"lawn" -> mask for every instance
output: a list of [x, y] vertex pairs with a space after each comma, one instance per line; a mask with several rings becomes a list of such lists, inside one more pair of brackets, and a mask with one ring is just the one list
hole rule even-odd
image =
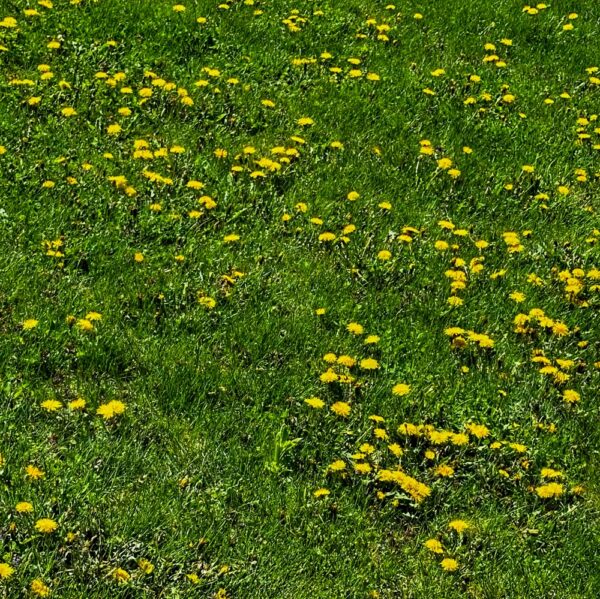
[[600, 2], [573, 0], [527, 6], [512, 0], [405, 0], [396, 4], [366, 0], [196, 0], [0, 0], [0, 597], [131, 598], [283, 599], [512, 598], [594, 599], [600, 596], [600, 216]]

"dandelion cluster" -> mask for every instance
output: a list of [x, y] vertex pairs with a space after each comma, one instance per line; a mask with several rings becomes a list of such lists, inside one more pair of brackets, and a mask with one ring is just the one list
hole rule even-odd
[[596, 597], [593, 543], [598, 529], [596, 448], [600, 370], [600, 161], [599, 3], [517, 5], [459, 0], [417, 3], [232, 0], [187, 3], [96, 0], [15, 0], [0, 6], [0, 238], [4, 244], [1, 281], [0, 458], [0, 595], [10, 597], [349, 597], [436, 596]]

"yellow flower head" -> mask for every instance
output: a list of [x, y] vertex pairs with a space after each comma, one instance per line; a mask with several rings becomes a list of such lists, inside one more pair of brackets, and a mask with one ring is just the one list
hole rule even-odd
[[335, 414], [342, 417], [348, 417], [351, 411], [351, 407], [347, 402], [339, 401], [334, 403], [331, 407], [331, 411]]
[[54, 532], [58, 527], [58, 523], [51, 519], [47, 518], [43, 518], [36, 521], [35, 526], [36, 530], [44, 534], [50, 534]]

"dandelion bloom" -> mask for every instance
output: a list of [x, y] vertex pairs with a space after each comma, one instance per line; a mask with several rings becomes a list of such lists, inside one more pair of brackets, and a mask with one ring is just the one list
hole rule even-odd
[[346, 327], [347, 330], [351, 333], [355, 335], [359, 335], [363, 334], [364, 330], [363, 326], [357, 323], [353, 322], [350, 322]]
[[378, 362], [378, 361], [372, 358], [366, 358], [360, 361], [360, 366], [362, 369], [369, 370], [373, 370], [381, 368]]
[[452, 477], [454, 474], [454, 468], [448, 465], [440, 465], [435, 469], [434, 473], [438, 476], [443, 477]]
[[5, 579], [9, 578], [13, 575], [14, 571], [14, 569], [7, 563], [0, 563], [0, 579]]
[[139, 568], [146, 574], [151, 574], [154, 570], [154, 566], [149, 560], [142, 558], [137, 561], [137, 563]]
[[97, 408], [96, 413], [101, 416], [106, 420], [109, 420], [115, 417], [115, 416], [123, 414], [126, 408], [126, 404], [121, 401], [117, 400], [113, 400], [107, 403], [102, 404]]
[[63, 405], [60, 401], [52, 399], [50, 399], [44, 401], [40, 404], [43, 409], [50, 412], [58, 411]]
[[392, 389], [392, 394], [398, 396], [404, 396], [410, 393], [411, 389], [412, 388], [408, 385], [403, 383], [399, 383], [395, 385], [394, 385]]
[[454, 559], [450, 558], [446, 558], [441, 561], [440, 565], [445, 571], [449, 572], [453, 572], [457, 570], [459, 566], [458, 562]]
[[16, 504], [15, 508], [18, 513], [29, 513], [33, 512], [33, 505], [29, 502], [20, 502]]
[[315, 490], [313, 494], [315, 498], [319, 498], [327, 496], [330, 494], [330, 490], [329, 490], [325, 488], [320, 488], [316, 490]]
[[459, 533], [461, 533], [470, 528], [470, 524], [467, 522], [463, 520], [458, 519], [450, 522], [448, 525], [449, 528]]
[[330, 409], [335, 414], [342, 417], [348, 417], [351, 411], [351, 407], [347, 402], [338, 401], [333, 404]]
[[577, 391], [570, 389], [568, 389], [563, 392], [563, 400], [567, 403], [576, 403], [580, 401], [580, 395]]
[[121, 583], [125, 583], [129, 581], [131, 577], [129, 573], [125, 570], [121, 568], [117, 568], [112, 572], [112, 576], [117, 582]]
[[434, 553], [439, 554], [443, 553], [443, 547], [440, 541], [436, 539], [430, 539], [426, 541], [425, 540], [424, 546], [430, 551]]
[[342, 460], [337, 460], [335, 461], [329, 465], [328, 469], [333, 472], [340, 472], [345, 470], [346, 468], [346, 463]]
[[33, 465], [28, 465], [25, 469], [27, 477], [32, 479], [35, 480], [43, 478], [45, 476], [45, 472]]
[[42, 580], [38, 579], [34, 579], [32, 582], [30, 587], [33, 594], [42, 597], [47, 597], [50, 593], [50, 589]]
[[469, 433], [478, 438], [486, 438], [489, 434], [489, 429], [484, 425], [472, 423], [468, 423], [465, 427]]
[[536, 487], [535, 490], [536, 494], [541, 498], [545, 499], [554, 498], [560, 497], [564, 492], [564, 488], [562, 484], [556, 483], [548, 483], [548, 484]]
[[36, 521], [35, 525], [36, 531], [46, 534], [50, 534], [54, 532], [58, 527], [58, 523], [51, 519], [47, 518], [43, 518]]
[[82, 398], [79, 398], [70, 402], [69, 401], [68, 407], [70, 410], [75, 411], [84, 409], [86, 405], [86, 401]]
[[306, 399], [305, 398], [304, 402], [311, 407], [317, 409], [322, 409], [325, 405], [324, 401], [317, 397], [311, 397]]

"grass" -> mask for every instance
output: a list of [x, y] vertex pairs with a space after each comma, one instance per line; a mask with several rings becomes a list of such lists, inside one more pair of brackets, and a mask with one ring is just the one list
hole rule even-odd
[[[598, 495], [600, 345], [599, 198], [600, 3], [559, 2], [525, 11], [520, 3], [449, 0], [443, 3], [326, 1], [187, 2], [180, 13], [168, 1], [56, 0], [51, 3], [4, 0], [0, 10], [0, 396], [0, 594], [5, 597], [325, 598], [352, 597], [596, 598], [600, 593]], [[58, 526], [44, 533], [44, 517]]]

